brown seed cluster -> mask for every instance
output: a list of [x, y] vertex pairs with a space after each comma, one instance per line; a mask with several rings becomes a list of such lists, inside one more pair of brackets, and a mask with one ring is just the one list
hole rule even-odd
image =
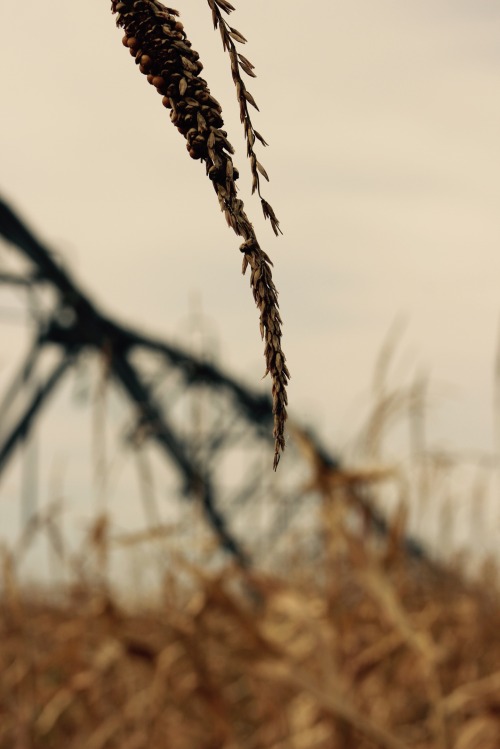
[[219, 130], [223, 123], [220, 104], [211, 96], [205, 80], [199, 76], [203, 67], [185, 34], [182, 23], [177, 19], [178, 12], [148, 0], [124, 1], [112, 0], [112, 11], [119, 14], [117, 23], [127, 31], [122, 43], [128, 48], [140, 70], [163, 97], [163, 105], [171, 110], [170, 115], [172, 121], [187, 140], [187, 148], [192, 158], [204, 159], [208, 157], [208, 133], [220, 131], [215, 150], [220, 151], [226, 146], [224, 132]]
[[[290, 376], [281, 346], [281, 319], [278, 308], [277, 291], [273, 283], [270, 258], [260, 248], [252, 225], [244, 210], [243, 201], [237, 197], [236, 179], [240, 176], [232, 161], [233, 149], [222, 126], [221, 107], [211, 94], [206, 82], [200, 75], [203, 67], [178, 18], [178, 11], [163, 6], [158, 0], [112, 0], [112, 12], [118, 14], [117, 23], [126, 32], [122, 42], [129, 50], [140, 70], [163, 97], [163, 105], [170, 110], [170, 118], [187, 142], [187, 148], [191, 157], [203, 161], [228, 224], [244, 240], [240, 248], [244, 254], [243, 273], [250, 264], [251, 270], [251, 284], [255, 301], [260, 313], [260, 329], [265, 342], [266, 374], [270, 373], [272, 380], [275, 448], [274, 469], [278, 465], [280, 454], [285, 445], [284, 430], [287, 413], [286, 387]], [[277, 220], [269, 205], [263, 200], [263, 209], [277, 233]], [[252, 151], [250, 155], [252, 170], [264, 172]], [[245, 128], [248, 144], [255, 135], [255, 130]], [[252, 96], [243, 90], [246, 102]]]

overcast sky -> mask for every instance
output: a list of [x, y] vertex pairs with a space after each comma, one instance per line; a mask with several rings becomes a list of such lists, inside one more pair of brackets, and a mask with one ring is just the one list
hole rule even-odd
[[[366, 413], [372, 368], [385, 335], [397, 316], [408, 321], [402, 347], [401, 381], [417, 371], [428, 372], [439, 397], [430, 421], [433, 439], [446, 446], [488, 448], [493, 444], [492, 395], [493, 367], [500, 312], [500, 95], [500, 5], [495, 0], [437, 0], [419, 2], [318, 0], [307, 4], [284, 0], [238, 0], [232, 22], [249, 40], [243, 52], [256, 66], [257, 79], [248, 84], [260, 108], [253, 122], [271, 145], [259, 154], [272, 180], [264, 193], [280, 217], [285, 235], [277, 240], [261, 218], [258, 202], [251, 198], [243, 138], [228, 65], [205, 0], [177, 0], [186, 31], [205, 66], [203, 75], [223, 106], [229, 137], [236, 147], [242, 194], [263, 246], [273, 258], [285, 327], [284, 346], [292, 373], [290, 411], [318, 426], [333, 448], [347, 441]], [[201, 295], [204, 312], [218, 331], [222, 365], [255, 386], [264, 370], [257, 315], [246, 278], [241, 278], [238, 242], [226, 226], [202, 166], [191, 160], [159, 97], [138, 72], [124, 48], [106, 0], [77, 4], [53, 0], [48, 3], [12, 3], [2, 7], [2, 121], [0, 129], [0, 190], [61, 255], [97, 301], [115, 314], [168, 338], [174, 335], [194, 293]], [[6, 362], [16, 331], [1, 320], [0, 358]]]

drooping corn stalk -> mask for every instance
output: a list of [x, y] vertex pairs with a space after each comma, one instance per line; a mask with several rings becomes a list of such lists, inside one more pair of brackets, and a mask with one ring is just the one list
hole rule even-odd
[[[289, 375], [281, 345], [281, 320], [276, 289], [272, 278], [270, 258], [260, 247], [252, 225], [237, 194], [236, 181], [239, 174], [232, 161], [233, 149], [224, 130], [220, 105], [211, 94], [206, 81], [200, 76], [203, 66], [187, 37], [177, 11], [164, 6], [157, 0], [112, 0], [112, 12], [118, 14], [117, 24], [125, 30], [123, 44], [128, 47], [140, 70], [163, 97], [163, 105], [170, 110], [170, 118], [187, 142], [186, 147], [191, 157], [203, 161], [228, 224], [243, 241], [240, 249], [243, 254], [243, 274], [250, 265], [250, 281], [255, 302], [260, 312], [260, 328], [265, 344], [266, 374], [270, 373], [272, 380], [275, 450], [273, 468], [277, 468], [281, 452], [285, 446], [284, 429], [287, 416], [287, 387]], [[242, 35], [226, 23], [221, 14], [221, 9], [227, 13], [234, 9], [226, 0], [209, 0], [215, 26], [219, 26], [224, 46], [229, 51], [233, 78], [240, 106], [240, 116], [244, 126], [253, 180], [253, 189], [258, 191], [264, 213], [269, 218], [276, 235], [280, 228], [272, 208], [260, 195], [259, 173], [267, 177], [254, 152], [255, 139], [266, 142], [253, 128], [248, 111], [248, 103], [255, 104], [241, 79], [240, 68], [252, 76], [254, 66], [236, 52], [234, 41], [244, 41]]]

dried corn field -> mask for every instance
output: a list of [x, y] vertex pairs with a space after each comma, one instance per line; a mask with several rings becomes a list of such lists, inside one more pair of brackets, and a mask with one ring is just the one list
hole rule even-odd
[[[336, 482], [323, 481], [322, 537], [316, 558], [300, 558], [293, 543], [283, 569], [272, 573], [244, 571], [228, 564], [212, 574], [173, 552], [159, 595], [145, 602], [131, 601], [104, 579], [75, 571], [67, 586], [49, 594], [27, 589], [16, 582], [15, 560], [5, 555], [0, 622], [0, 748], [157, 748], [347, 749], [404, 749], [494, 749], [500, 745], [500, 601], [495, 576], [485, 568], [479, 580], [468, 582], [458, 570], [442, 569], [425, 560], [412, 560], [402, 551], [399, 527], [383, 541], [374, 538], [367, 523], [355, 522], [349, 493], [337, 474]], [[102, 572], [110, 550], [104, 523], [98, 522], [80, 558]]]

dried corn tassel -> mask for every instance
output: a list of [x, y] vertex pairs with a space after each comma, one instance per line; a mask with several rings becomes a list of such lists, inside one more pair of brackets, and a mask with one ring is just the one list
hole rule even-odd
[[191, 157], [203, 161], [218, 197], [219, 203], [229, 225], [243, 240], [240, 250], [244, 253], [243, 274], [250, 264], [253, 296], [260, 313], [260, 328], [265, 344], [266, 374], [270, 373], [272, 380], [275, 450], [273, 467], [277, 468], [281, 452], [285, 446], [284, 429], [287, 416], [287, 402], [286, 387], [290, 376], [281, 347], [281, 320], [278, 308], [277, 291], [273, 282], [271, 270], [272, 262], [259, 246], [253, 227], [244, 210], [243, 202], [237, 196], [236, 181], [238, 174], [231, 157], [234, 151], [222, 126], [221, 107], [211, 94], [206, 81], [199, 76], [203, 68], [198, 55], [193, 49], [178, 18], [178, 12], [164, 6], [157, 0], [112, 0], [112, 12], [118, 14], [117, 24], [125, 30], [123, 44], [129, 49], [141, 71], [163, 97], [163, 105], [170, 110], [170, 118], [187, 142], [187, 149]]

